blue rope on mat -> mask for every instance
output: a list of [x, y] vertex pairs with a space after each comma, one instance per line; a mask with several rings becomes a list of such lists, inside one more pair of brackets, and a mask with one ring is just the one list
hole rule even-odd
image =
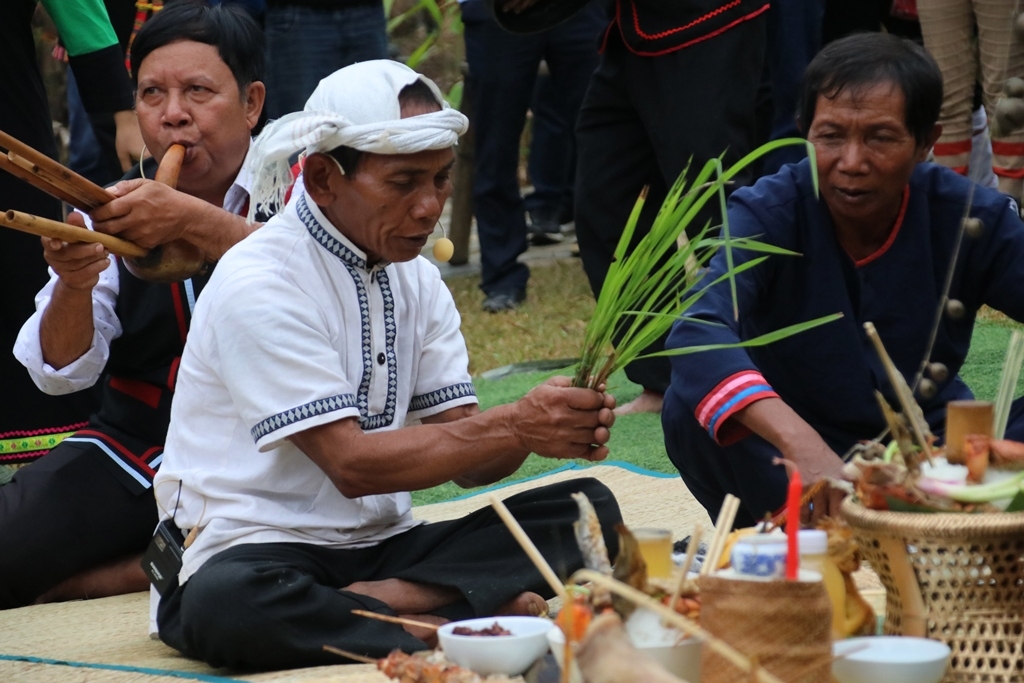
[[598, 465], [617, 467], [638, 474], [660, 478], [677, 478], [679, 474], [670, 474], [643, 468], [628, 462], [620, 461], [603, 461], [585, 465], [574, 463], [569, 463], [560, 467], [526, 478], [496, 484], [480, 490], [468, 493], [442, 501], [440, 503], [458, 501], [488, 493], [507, 487], [535, 480], [565, 471], [578, 470], [585, 470]]
[[109, 670], [138, 673], [147, 675], [162, 676], [201, 681], [205, 683], [246, 683], [238, 679], [228, 678], [197, 673], [184, 672], [171, 670], [156, 669], [119, 665], [90, 663], [51, 659], [30, 656], [8, 655], [0, 655], [0, 661], [16, 661], [83, 668]]

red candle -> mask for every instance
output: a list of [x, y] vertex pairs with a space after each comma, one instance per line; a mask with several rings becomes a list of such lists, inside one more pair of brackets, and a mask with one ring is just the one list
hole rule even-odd
[[799, 544], [798, 540], [800, 527], [800, 502], [802, 494], [802, 481], [798, 470], [793, 468], [789, 484], [786, 510], [787, 510], [786, 530], [788, 543], [787, 552], [786, 574], [787, 580], [797, 580], [799, 569]]

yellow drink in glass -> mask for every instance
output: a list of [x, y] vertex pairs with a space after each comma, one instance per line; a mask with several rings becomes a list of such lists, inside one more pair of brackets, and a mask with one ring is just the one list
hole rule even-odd
[[672, 557], [672, 550], [673, 544], [671, 531], [667, 529], [642, 528], [631, 531], [638, 542], [641, 554], [647, 566], [648, 577], [659, 578], [671, 578], [673, 566]]

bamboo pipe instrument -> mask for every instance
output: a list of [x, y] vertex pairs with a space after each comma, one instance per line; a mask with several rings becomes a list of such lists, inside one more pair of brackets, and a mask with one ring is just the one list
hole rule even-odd
[[[69, 201], [74, 206], [86, 212], [110, 201], [115, 198], [109, 192], [85, 178], [31, 147], [0, 130], [0, 148], [7, 150], [8, 156], [13, 155], [26, 161], [29, 165], [37, 168], [48, 177], [55, 177], [60, 179], [62, 184], [75, 189], [74, 194], [88, 198], [89, 202], [79, 206]], [[36, 186], [40, 189], [49, 193], [47, 188]]]
[[[51, 237], [70, 242], [103, 243], [111, 252], [124, 258], [127, 270], [140, 279], [156, 282], [177, 282], [193, 276], [205, 266], [205, 255], [195, 245], [180, 239], [147, 250], [120, 238], [19, 212], [14, 211], [1, 215], [0, 225], [45, 237]], [[0, 169], [8, 172], [20, 179], [84, 212], [88, 212], [115, 199], [114, 195], [4, 132], [0, 132], [0, 156]], [[185, 147], [176, 144], [167, 149], [156, 174], [156, 180], [174, 188], [185, 156]]]
[[[196, 246], [182, 239], [178, 239], [151, 248], [143, 257], [125, 259], [125, 266], [131, 274], [143, 280], [159, 282], [175, 282], [188, 279], [202, 270], [206, 262], [205, 254]], [[186, 151], [183, 145], [174, 144], [167, 149], [155, 174], [155, 181], [175, 188]]]
[[133, 243], [114, 236], [61, 222], [9, 209], [6, 213], [0, 215], [0, 225], [43, 237], [58, 239], [67, 242], [78, 242], [99, 243], [112, 253], [125, 258], [144, 257], [149, 251]]

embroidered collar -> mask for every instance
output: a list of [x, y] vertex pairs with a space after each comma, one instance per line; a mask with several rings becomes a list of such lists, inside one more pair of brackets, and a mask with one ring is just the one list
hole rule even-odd
[[390, 262], [382, 260], [372, 266], [368, 265], [365, 253], [335, 227], [326, 217], [314, 202], [309, 202], [303, 190], [296, 201], [296, 209], [298, 217], [311, 235], [319, 244], [339, 258], [344, 264], [366, 271], [379, 270], [385, 268]]

